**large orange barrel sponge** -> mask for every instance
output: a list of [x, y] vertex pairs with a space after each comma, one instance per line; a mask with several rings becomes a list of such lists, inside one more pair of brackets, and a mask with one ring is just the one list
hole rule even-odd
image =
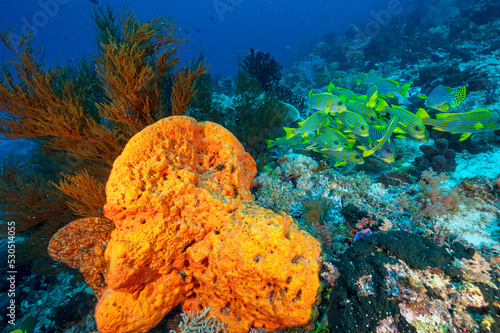
[[256, 172], [255, 162], [235, 137], [221, 126], [210, 122], [200, 123], [189, 117], [178, 116], [164, 119], [144, 129], [128, 142], [122, 154], [116, 160], [106, 187], [107, 202], [103, 214], [116, 225], [105, 252], [105, 257], [109, 264], [105, 289], [96, 308], [96, 320], [100, 333], [145, 332], [152, 328], [175, 306], [182, 303], [185, 311], [212, 307], [209, 315], [220, 320], [229, 333], [247, 332], [252, 327], [263, 327], [268, 331], [291, 326], [307, 326], [315, 319], [320, 289], [319, 274], [321, 261], [320, 244], [307, 233], [300, 231], [291, 217], [276, 214], [253, 203], [249, 189]]

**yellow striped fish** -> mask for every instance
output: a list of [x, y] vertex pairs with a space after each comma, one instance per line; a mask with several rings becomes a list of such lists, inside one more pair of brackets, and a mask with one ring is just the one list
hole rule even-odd
[[327, 113], [319, 111], [311, 115], [310, 117], [303, 121], [298, 123], [300, 127], [298, 128], [292, 128], [284, 127], [286, 135], [287, 140], [298, 134], [306, 134], [317, 130], [324, 126], [328, 125], [330, 119]]
[[321, 153], [324, 157], [333, 159], [333, 160], [337, 161], [334, 166], [339, 166], [347, 164], [347, 163], [352, 164], [363, 164], [364, 160], [361, 153], [353, 149], [345, 148], [341, 151], [334, 151], [326, 149], [314, 149], [314, 151]]
[[337, 130], [331, 127], [325, 126], [320, 129], [318, 134], [307, 138], [307, 141], [311, 144], [306, 149], [312, 149], [316, 148], [334, 150], [342, 150], [343, 145], [350, 143], [346, 136]]
[[349, 101], [347, 104], [347, 110], [352, 111], [359, 114], [360, 115], [370, 124], [375, 124], [379, 122], [378, 119], [377, 115], [373, 109], [368, 107], [364, 104], [357, 101]]
[[416, 115], [409, 111], [396, 105], [392, 105], [389, 107], [385, 101], [386, 100], [381, 99], [378, 105], [377, 110], [382, 111], [386, 111], [394, 117], [397, 116], [402, 129], [406, 132], [412, 137], [419, 140], [423, 140], [427, 141], [429, 135], [426, 129], [424, 124]]
[[473, 133], [479, 133], [487, 131], [492, 131], [500, 129], [500, 114], [484, 109], [480, 109], [468, 112], [460, 113], [445, 113], [437, 114], [435, 119], [430, 118], [430, 117], [424, 109], [420, 108], [417, 113], [417, 117], [422, 120], [423, 124], [429, 125], [438, 130], [454, 133], [463, 133], [459, 141], [464, 141]]
[[304, 142], [304, 138], [301, 136], [296, 135], [296, 136], [291, 137], [290, 139], [286, 139], [286, 137], [276, 138], [278, 139], [272, 140], [266, 140], [267, 144], [267, 147], [270, 148], [274, 146], [281, 147], [290, 147], [290, 146], [302, 144]]
[[368, 137], [369, 126], [365, 119], [357, 113], [350, 111], [345, 111], [339, 114], [338, 113], [338, 118], [344, 127], [356, 135], [362, 137]]
[[313, 94], [311, 90], [308, 96], [309, 107], [321, 111], [327, 111], [330, 113], [340, 112], [346, 110], [345, 103], [340, 97], [328, 92], [317, 94]]
[[[389, 163], [393, 162], [395, 157], [394, 154], [390, 154], [391, 149], [389, 149], [390, 141], [391, 136], [399, 124], [399, 118], [396, 116], [390, 118], [387, 122], [384, 132], [381, 132], [377, 130], [374, 131], [370, 131], [370, 136], [373, 142], [374, 147], [369, 150], [365, 150], [363, 153], [363, 157], [369, 156], [380, 150], [384, 153], [387, 153], [380, 158]], [[385, 155], [389, 154], [389, 156]]]
[[380, 80], [376, 81], [373, 85], [368, 88], [367, 92], [367, 96], [372, 96], [376, 91], [379, 96], [384, 96], [393, 98], [395, 93], [398, 93], [404, 97], [402, 98], [406, 98], [406, 94], [412, 83], [412, 82], [406, 84], [402, 86], [399, 85], [399, 82], [393, 80], [385, 79], [381, 78]]

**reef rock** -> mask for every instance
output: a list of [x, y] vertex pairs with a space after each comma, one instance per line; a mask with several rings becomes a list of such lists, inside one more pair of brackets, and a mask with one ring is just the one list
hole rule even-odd
[[491, 265], [472, 249], [466, 249], [459, 243], [453, 243], [451, 248], [447, 249], [439, 246], [430, 239], [411, 233], [400, 231], [389, 231], [359, 239], [343, 254], [338, 265], [340, 275], [331, 291], [328, 318], [330, 332], [441, 332], [445, 331], [470, 332], [498, 332], [500, 328], [500, 319], [498, 307], [500, 296], [500, 283], [496, 281]]
[[210, 122], [200, 123], [189, 117], [170, 117], [153, 124], [134, 136], [127, 144], [122, 154], [116, 160], [106, 186], [107, 201], [103, 212], [116, 226], [105, 252], [109, 265], [106, 281], [108, 285], [96, 307], [96, 321], [100, 332], [146, 332], [157, 324], [172, 308], [181, 303], [185, 311], [211, 307], [209, 315], [220, 320], [228, 332], [247, 332], [251, 327], [264, 328], [269, 331], [290, 326], [307, 326], [315, 319], [320, 289], [319, 274], [321, 262], [319, 243], [308, 234], [300, 230], [290, 216], [276, 214], [253, 203], [249, 189], [256, 172], [255, 162], [235, 137], [221, 126]]

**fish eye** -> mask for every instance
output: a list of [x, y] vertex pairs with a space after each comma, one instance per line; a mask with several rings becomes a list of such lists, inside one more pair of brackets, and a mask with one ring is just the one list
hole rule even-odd
[[342, 106], [343, 104], [344, 103], [340, 101], [338, 102], [337, 103], [338, 106]]
[[418, 131], [422, 130], [421, 129], [420, 126], [415, 126], [415, 130]]
[[361, 127], [362, 130], [365, 130], [366, 128], [363, 124]]
[[339, 145], [339, 142], [337, 141], [334, 142], [335, 145]]

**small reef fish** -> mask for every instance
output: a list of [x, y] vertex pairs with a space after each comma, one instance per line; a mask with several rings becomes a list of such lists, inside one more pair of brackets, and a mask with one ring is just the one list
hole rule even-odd
[[406, 98], [406, 94], [412, 82], [406, 84], [400, 87], [400, 83], [396, 81], [380, 77], [373, 69], [368, 74], [366, 78], [360, 82], [364, 84], [371, 85], [368, 89], [367, 96], [373, 96], [376, 91], [379, 96], [384, 96], [393, 98], [395, 93], [398, 93], [404, 97], [402, 98]]
[[412, 82], [406, 84], [402, 86], [399, 86], [399, 82], [393, 80], [385, 79], [381, 79], [367, 89], [367, 96], [372, 96], [376, 91], [379, 96], [384, 96], [394, 98], [394, 94], [398, 93], [404, 98], [406, 98], [406, 94], [412, 83]]
[[347, 104], [347, 110], [352, 111], [359, 114], [360, 115], [366, 120], [368, 124], [374, 124], [378, 123], [378, 118], [376, 113], [373, 109], [368, 107], [364, 104], [357, 101], [349, 101]]
[[361, 83], [364, 84], [368, 85], [372, 85], [382, 78], [373, 68], [372, 70], [370, 70], [366, 77], [359, 82], [358, 85]]
[[369, 126], [365, 119], [357, 113], [350, 111], [345, 111], [339, 114], [338, 113], [338, 118], [344, 127], [356, 135], [362, 137], [368, 137]]
[[332, 93], [332, 94], [340, 96], [343, 100], [348, 100], [360, 98], [357, 94], [350, 90], [345, 88], [339, 87], [335, 87], [331, 82], [328, 87], [328, 92]]
[[305, 148], [312, 149], [317, 148], [333, 150], [338, 151], [343, 150], [343, 139], [340, 135], [331, 133], [325, 133], [323, 132], [307, 138], [307, 141], [311, 144]]
[[339, 140], [344, 144], [350, 143], [347, 137], [341, 132], [337, 129], [333, 127], [327, 126], [324, 127], [322, 127], [319, 131], [320, 135], [322, 133], [330, 134], [338, 137]]
[[318, 111], [313, 114], [308, 118], [302, 122], [298, 123], [300, 127], [298, 128], [292, 128], [284, 127], [286, 135], [286, 139], [289, 139], [298, 134], [306, 134], [317, 130], [324, 126], [328, 125], [330, 120], [327, 112]]
[[387, 122], [384, 132], [379, 131], [371, 127], [370, 130], [370, 137], [372, 140], [374, 147], [369, 150], [365, 150], [363, 153], [363, 157], [369, 156], [380, 150], [384, 153], [381, 159], [389, 163], [394, 162], [395, 157], [390, 143], [390, 139], [394, 131], [399, 125], [399, 118], [396, 116], [390, 118]]
[[500, 114], [484, 109], [480, 109], [468, 112], [460, 113], [441, 113], [436, 115], [436, 119], [431, 118], [424, 109], [420, 108], [417, 112], [417, 117], [426, 125], [433, 126], [434, 129], [442, 131], [450, 132], [453, 134], [462, 133], [461, 137], [459, 141], [464, 141], [473, 133], [479, 133], [487, 131], [492, 131], [500, 129]]
[[314, 149], [314, 151], [321, 153], [324, 157], [332, 159], [337, 161], [333, 166], [340, 166], [348, 164], [363, 164], [364, 162], [363, 158], [361, 153], [356, 150], [345, 148], [341, 151], [334, 151], [326, 149]]
[[436, 110], [442, 112], [446, 112], [459, 106], [466, 98], [466, 86], [457, 89], [453, 89], [450, 87], [439, 85], [431, 91], [428, 97], [422, 96], [418, 96], [424, 99], [428, 99], [428, 107]]
[[405, 109], [395, 105], [391, 105], [391, 107], [389, 107], [385, 100], [380, 100], [378, 105], [377, 110], [381, 111], [385, 111], [389, 113], [393, 117], [398, 117], [401, 128], [412, 137], [418, 140], [424, 141], [428, 141], [429, 134], [425, 127], [424, 123], [417, 116], [411, 112]]
[[361, 153], [355, 149], [345, 148], [341, 151], [334, 151], [326, 149], [314, 149], [314, 151], [321, 153], [324, 157], [333, 159], [333, 160], [337, 161], [334, 166], [339, 166], [344, 165], [348, 163], [351, 164], [363, 164], [364, 160]]
[[318, 94], [313, 94], [311, 90], [308, 96], [308, 100], [310, 108], [315, 109], [321, 111], [326, 111], [326, 109], [329, 113], [333, 113], [340, 112], [346, 110], [345, 102], [339, 97], [329, 92], [322, 93]]
[[101, 3], [97, 0], [89, 0], [90, 2], [94, 4], [98, 5]]
[[301, 136], [296, 135], [296, 136], [291, 137], [290, 139], [286, 139], [286, 137], [281, 137], [274, 140], [266, 140], [267, 144], [267, 147], [270, 148], [274, 146], [281, 147], [288, 147], [301, 144], [304, 142], [304, 138]]

